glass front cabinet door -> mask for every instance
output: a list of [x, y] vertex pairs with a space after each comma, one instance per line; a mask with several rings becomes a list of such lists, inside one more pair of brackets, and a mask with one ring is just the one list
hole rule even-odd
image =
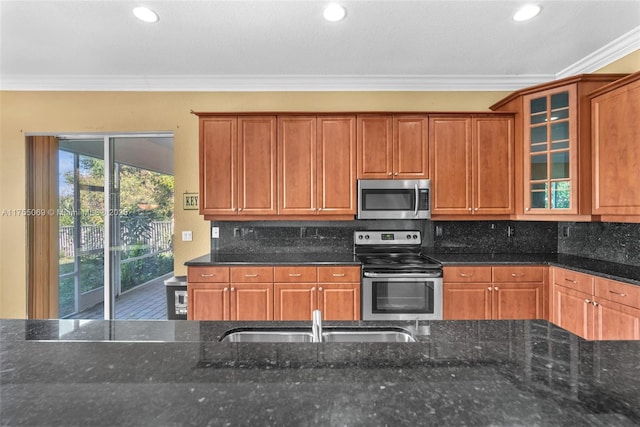
[[575, 85], [540, 92], [524, 97], [524, 118], [525, 122], [524, 133], [524, 214], [555, 214], [559, 213], [572, 214], [578, 213], [577, 198], [578, 173], [577, 140], [577, 114]]

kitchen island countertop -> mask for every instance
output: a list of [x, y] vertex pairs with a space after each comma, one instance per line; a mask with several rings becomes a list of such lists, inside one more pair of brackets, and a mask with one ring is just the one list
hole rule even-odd
[[[406, 327], [420, 333], [418, 343], [284, 343], [280, 344], [221, 343], [216, 340], [226, 331], [249, 322], [31, 320], [0, 320], [0, 426], [113, 426], [243, 425], [260, 426], [406, 426], [427, 425], [627, 426], [640, 424], [640, 342], [588, 342], [543, 320], [527, 321], [421, 321], [417, 330], [413, 322], [385, 322], [390, 325]], [[304, 322], [248, 323], [256, 326], [309, 325]], [[341, 325], [379, 325], [383, 322], [345, 322]]]

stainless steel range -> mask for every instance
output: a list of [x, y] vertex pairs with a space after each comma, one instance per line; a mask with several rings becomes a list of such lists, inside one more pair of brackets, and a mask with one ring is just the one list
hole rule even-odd
[[421, 231], [406, 230], [386, 231], [367, 231], [354, 231], [354, 251], [363, 265], [361, 282], [362, 288], [362, 320], [442, 320], [442, 264], [421, 254]]

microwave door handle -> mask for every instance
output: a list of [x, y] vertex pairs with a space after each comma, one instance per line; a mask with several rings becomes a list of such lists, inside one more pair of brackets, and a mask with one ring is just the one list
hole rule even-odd
[[414, 184], [415, 196], [415, 205], [414, 216], [417, 216], [418, 214], [419, 202], [419, 194], [418, 183]]

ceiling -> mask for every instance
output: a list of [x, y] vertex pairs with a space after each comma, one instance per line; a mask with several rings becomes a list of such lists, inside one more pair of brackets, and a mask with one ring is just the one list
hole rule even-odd
[[[275, 1], [107, 0], [0, 0], [0, 90], [19, 90], [265, 91], [274, 90], [513, 90], [554, 79], [596, 70], [640, 48], [640, 0], [530, 0], [542, 6], [542, 13], [528, 22], [515, 22], [511, 16], [526, 0], [337, 0], [348, 9], [346, 18], [338, 22], [326, 22], [321, 14], [328, 1], [304, 0]], [[151, 24], [138, 21], [132, 14], [133, 6], [147, 5], [161, 16], [159, 22]]]

